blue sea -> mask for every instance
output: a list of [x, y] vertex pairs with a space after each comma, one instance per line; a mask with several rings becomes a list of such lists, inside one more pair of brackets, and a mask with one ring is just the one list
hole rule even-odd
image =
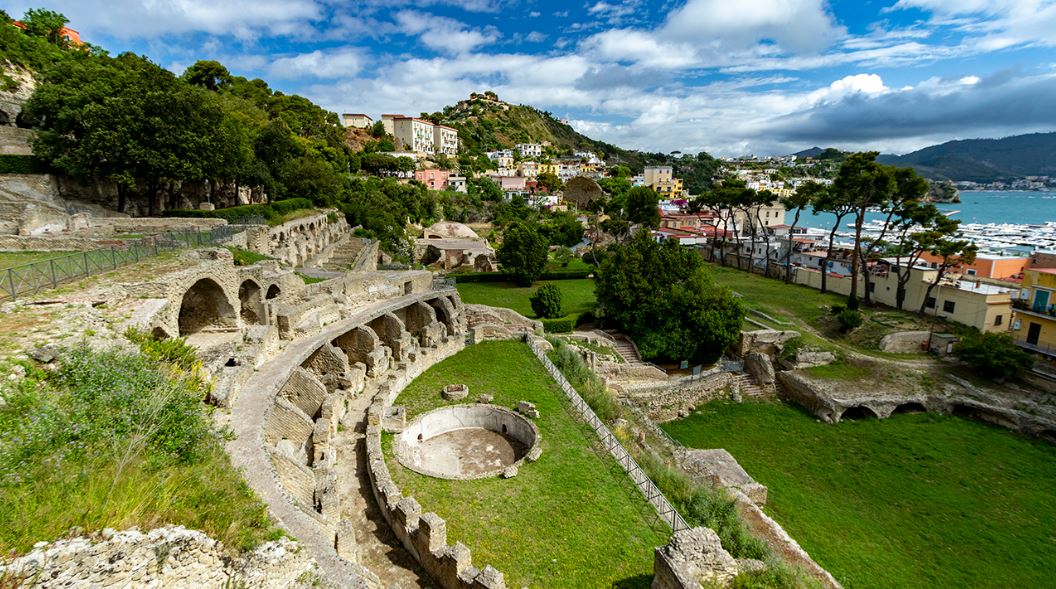
[[[942, 211], [958, 211], [951, 214], [952, 218], [962, 220], [962, 223], [999, 223], [1036, 224], [1048, 221], [1056, 221], [1056, 192], [1010, 191], [974, 191], [960, 193], [961, 203], [951, 204], [936, 204]], [[801, 213], [800, 226], [822, 229], [830, 229], [834, 220], [834, 216], [827, 214], [812, 215], [808, 210]], [[885, 216], [878, 213], [867, 213], [867, 220], [881, 219]], [[787, 214], [785, 223], [791, 223], [793, 219], [791, 214]], [[851, 221], [845, 218], [842, 230], [846, 230], [846, 224]]]

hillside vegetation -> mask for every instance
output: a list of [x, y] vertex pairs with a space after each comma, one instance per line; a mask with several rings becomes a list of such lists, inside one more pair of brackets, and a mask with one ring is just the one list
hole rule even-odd
[[879, 158], [880, 163], [912, 167], [926, 177], [962, 181], [989, 182], [1033, 175], [1056, 175], [1056, 133], [1036, 133], [996, 139], [977, 139], [952, 141], [922, 149], [902, 156], [884, 155]]

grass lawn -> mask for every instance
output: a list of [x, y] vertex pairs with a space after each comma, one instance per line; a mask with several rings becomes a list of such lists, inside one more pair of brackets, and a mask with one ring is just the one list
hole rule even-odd
[[568, 315], [576, 315], [593, 310], [596, 303], [594, 291], [594, 281], [590, 279], [571, 279], [569, 280], [539, 281], [530, 287], [519, 287], [510, 282], [457, 283], [457, 289], [463, 301], [472, 304], [481, 304], [498, 307], [510, 308], [527, 317], [535, 317], [528, 298], [543, 284], [554, 284], [561, 290], [563, 311]]
[[0, 269], [5, 269], [14, 266], [36, 262], [65, 256], [73, 252], [61, 251], [10, 251], [8, 252], [0, 252]]
[[1051, 571], [1056, 562], [1056, 447], [980, 423], [934, 414], [897, 415], [891, 419], [822, 424], [803, 411], [783, 404], [715, 403], [704, 406], [687, 419], [663, 425], [665, 430], [689, 447], [727, 449], [755, 479], [770, 488], [768, 511], [821, 564], [849, 589], [908, 587], [937, 588], [1054, 587]]
[[[822, 292], [807, 286], [792, 284], [729, 267], [706, 263], [709, 269], [718, 282], [726, 285], [743, 296], [743, 300], [749, 308], [759, 311], [777, 320], [776, 323], [753, 313], [748, 316], [775, 329], [796, 329], [798, 325], [806, 324], [816, 329], [828, 338], [853, 346], [863, 352], [890, 357], [906, 357], [906, 354], [893, 354], [878, 352], [879, 341], [886, 334], [900, 331], [927, 330], [932, 317], [922, 318], [913, 313], [880, 306], [873, 307], [864, 305], [860, 308], [865, 317], [863, 325], [850, 334], [839, 333], [837, 319], [829, 312], [832, 305], [847, 305], [847, 296]], [[935, 330], [940, 332], [954, 329], [949, 324], [936, 319]], [[829, 348], [817, 337], [805, 336], [809, 344]], [[754, 325], [746, 323], [745, 329], [759, 329]]]
[[[389, 455], [388, 462], [393, 478], [406, 495], [413, 495], [426, 511], [434, 511], [447, 521], [449, 544], [460, 540], [472, 550], [475, 566], [492, 565], [504, 573], [508, 587], [596, 588], [601, 587], [649, 587], [652, 577], [654, 547], [666, 544], [669, 530], [654, 522], [652, 510], [611, 456], [597, 453], [591, 446], [594, 434], [571, 415], [563, 394], [524, 343], [507, 341], [476, 344], [429, 369], [398, 396], [396, 403], [408, 406], [409, 417], [452, 402], [443, 401], [438, 391], [446, 384], [467, 383], [471, 400], [481, 393], [493, 394], [495, 404], [511, 407], [521, 400], [534, 402], [542, 415], [536, 422], [542, 434], [542, 456], [537, 462], [525, 464], [514, 479], [493, 478], [471, 481], [452, 481], [421, 476], [404, 468]], [[386, 453], [390, 452], [391, 435], [384, 438]]]

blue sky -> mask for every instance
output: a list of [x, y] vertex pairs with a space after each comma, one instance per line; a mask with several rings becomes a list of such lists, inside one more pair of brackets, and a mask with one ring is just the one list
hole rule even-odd
[[719, 155], [788, 153], [816, 145], [901, 153], [947, 140], [1056, 130], [1056, 0], [759, 0], [736, 2], [729, 0], [588, 1], [496, 0], [40, 0], [25, 2], [0, 2], [15, 17], [32, 5], [62, 11], [85, 39], [116, 52], [135, 51], [178, 73], [197, 59], [219, 59], [235, 74], [263, 78], [283, 92], [303, 94], [334, 112], [430, 113], [478, 91], [492, 89], [509, 102], [529, 104], [569, 119], [578, 131], [622, 146], [655, 151], [707, 151]]

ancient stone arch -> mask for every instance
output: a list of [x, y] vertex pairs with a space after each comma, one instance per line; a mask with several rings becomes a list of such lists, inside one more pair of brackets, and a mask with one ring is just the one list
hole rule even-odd
[[244, 323], [249, 324], [261, 324], [266, 323], [266, 313], [263, 302], [262, 295], [262, 290], [259, 284], [251, 279], [247, 279], [239, 286], [240, 315]]
[[273, 284], [269, 286], [266, 295], [266, 300], [274, 299], [281, 296], [281, 289], [277, 284]]
[[429, 305], [433, 307], [436, 313], [437, 319], [446, 326], [448, 335], [456, 333], [455, 314], [455, 310], [453, 306], [447, 298], [441, 297], [428, 301]]
[[422, 347], [433, 347], [446, 335], [447, 329], [437, 321], [437, 314], [433, 307], [423, 302], [416, 302], [400, 309], [395, 312], [396, 316], [403, 322], [407, 329], [417, 340]]
[[840, 415], [840, 420], [856, 419], [877, 418], [880, 416], [872, 409], [863, 405], [858, 405], [847, 409]]
[[365, 365], [368, 376], [377, 376], [384, 373], [388, 368], [388, 360], [390, 356], [388, 349], [383, 345], [375, 332], [367, 326], [359, 326], [334, 339], [332, 345], [345, 352], [349, 363], [361, 363]]
[[367, 324], [375, 332], [383, 344], [392, 350], [392, 357], [403, 360], [407, 354], [413, 352], [412, 340], [406, 331], [403, 324], [395, 315], [389, 313], [379, 316]]
[[926, 407], [922, 404], [918, 402], [907, 402], [899, 405], [893, 410], [891, 414], [916, 413], [921, 413], [927, 411]]
[[237, 328], [238, 324], [237, 315], [224, 290], [217, 282], [210, 278], [202, 278], [193, 284], [183, 295], [178, 319], [179, 331], [180, 336], [186, 336], [206, 330], [228, 330]]

